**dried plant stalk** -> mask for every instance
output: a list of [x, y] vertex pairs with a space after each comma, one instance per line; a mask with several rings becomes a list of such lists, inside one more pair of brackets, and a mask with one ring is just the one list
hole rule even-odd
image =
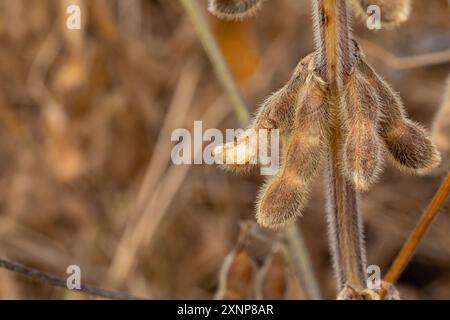
[[189, 0], [180, 0], [185, 10], [191, 19], [195, 29], [198, 34], [204, 48], [214, 68], [219, 80], [226, 89], [233, 107], [240, 123], [247, 125], [249, 121], [249, 117], [244, 100], [241, 94], [237, 84], [227, 65], [223, 56], [212, 34], [206, 21], [202, 16], [201, 11], [198, 5], [197, 1]]
[[305, 291], [311, 300], [318, 300], [322, 299], [319, 285], [313, 269], [311, 263], [310, 259], [306, 259], [303, 257], [309, 257], [309, 253], [302, 236], [301, 229], [294, 224], [293, 224], [285, 229], [285, 236], [287, 251], [293, 270], [301, 283], [301, 287], [304, 287]]
[[315, 28], [316, 51], [318, 58], [317, 67], [329, 85], [328, 101], [332, 120], [331, 136], [329, 150], [330, 154], [328, 164], [329, 174], [328, 178], [329, 192], [328, 218], [329, 224], [329, 237], [338, 289], [342, 290], [349, 286], [359, 290], [364, 288], [365, 254], [362, 232], [363, 228], [359, 211], [357, 194], [353, 186], [342, 173], [341, 164], [342, 147], [344, 136], [342, 130], [342, 125], [339, 114], [339, 103], [345, 80], [351, 72], [353, 61], [352, 47], [350, 39], [349, 14], [346, 0], [313, 0], [313, 9]]

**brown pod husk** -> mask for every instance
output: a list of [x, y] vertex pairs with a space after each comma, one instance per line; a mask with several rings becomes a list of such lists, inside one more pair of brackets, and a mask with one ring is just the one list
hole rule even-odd
[[230, 20], [241, 20], [247, 17], [255, 14], [260, 8], [262, 4], [265, 0], [209, 0], [209, 4], [208, 8], [209, 12], [221, 19]]
[[382, 27], [387, 28], [392, 28], [397, 26], [407, 21], [410, 15], [411, 11], [411, 0], [353, 0], [352, 3], [354, 8], [357, 15], [364, 19], [368, 18], [367, 8], [372, 5], [377, 5], [380, 9], [380, 15], [381, 23]]
[[378, 127], [380, 118], [379, 101], [379, 97], [373, 89], [370, 84], [356, 68], [349, 76], [341, 102], [341, 111], [346, 130], [346, 134], [343, 151], [343, 169], [346, 176], [354, 185], [359, 190], [365, 191], [376, 182], [383, 163], [382, 145], [379, 138], [378, 131]]
[[238, 246], [229, 253], [225, 259], [220, 272], [219, 279], [219, 287], [215, 298], [219, 300], [237, 300], [252, 299], [254, 290], [254, 278], [256, 274], [256, 267], [247, 248], [243, 244], [238, 244]]
[[289, 287], [289, 277], [288, 262], [282, 247], [276, 249], [266, 258], [264, 263], [256, 278], [255, 291], [256, 291], [255, 295], [257, 299], [268, 300], [281, 300], [287, 298]]
[[279, 227], [296, 216], [300, 215], [308, 197], [309, 184], [318, 171], [328, 131], [328, 109], [326, 105], [326, 92], [321, 82], [311, 77], [300, 91], [298, 99], [294, 133], [288, 138], [284, 150], [283, 163], [277, 176], [273, 178], [262, 188], [257, 201], [257, 212], [256, 216], [258, 223], [265, 227], [274, 228]]
[[409, 173], [424, 174], [439, 166], [440, 162], [440, 154], [431, 140], [423, 127], [407, 118], [402, 101], [397, 93], [362, 59], [358, 66], [360, 71], [371, 84], [379, 96], [382, 116], [380, 123], [380, 134], [388, 151], [389, 159], [401, 170]]
[[[280, 129], [280, 136], [288, 136], [292, 130], [294, 121], [297, 95], [301, 87], [305, 82], [308, 72], [313, 63], [313, 55], [309, 54], [298, 63], [290, 79], [284, 86], [269, 97], [258, 110], [257, 114], [250, 127], [240, 136], [236, 140], [217, 147], [214, 151], [215, 156], [221, 157], [224, 169], [238, 173], [247, 173], [254, 165], [258, 164], [258, 148], [261, 129], [269, 130], [267, 136], [267, 154], [270, 154], [271, 139], [270, 129]], [[238, 161], [239, 156], [245, 161]]]
[[435, 117], [433, 124], [431, 137], [433, 141], [436, 145], [438, 149], [441, 153], [443, 161], [439, 171], [444, 172], [450, 171], [450, 75], [447, 80], [446, 91], [440, 108]]

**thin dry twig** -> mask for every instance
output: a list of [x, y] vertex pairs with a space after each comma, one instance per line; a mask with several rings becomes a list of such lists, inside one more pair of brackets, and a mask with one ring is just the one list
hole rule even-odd
[[300, 228], [293, 224], [294, 225], [287, 226], [285, 232], [287, 243], [288, 253], [292, 262], [292, 264], [297, 274], [302, 276], [300, 280], [304, 286], [306, 291], [311, 299], [316, 300], [322, 299], [320, 288], [316, 280], [317, 279], [312, 266], [310, 259], [305, 259], [305, 257], [309, 257], [308, 249], [302, 237]]
[[201, 10], [198, 5], [197, 0], [180, 0], [186, 12], [191, 19], [195, 29], [198, 34], [204, 48], [217, 74], [218, 78], [226, 89], [228, 95], [229, 95], [232, 105], [241, 124], [245, 124], [249, 122], [249, 115], [244, 100], [236, 83], [214, 38], [206, 21], [202, 15]]
[[87, 294], [95, 296], [100, 297], [117, 300], [137, 300], [142, 298], [135, 297], [125, 293], [112, 291], [104, 289], [89, 285], [82, 284], [80, 289], [76, 289], [72, 290], [67, 288], [66, 279], [61, 278], [57, 276], [32, 268], [13, 262], [8, 261], [0, 258], [0, 267], [20, 274], [29, 278], [52, 286], [56, 286], [64, 289], [73, 291], [75, 290]]
[[[390, 285], [395, 283], [398, 279], [403, 271], [406, 267], [423, 237], [443, 206], [450, 192], [450, 173], [449, 173], [431, 201], [428, 207], [420, 219], [417, 225], [410, 235], [403, 247], [394, 261], [384, 279], [385, 282]], [[381, 294], [382, 299], [386, 293], [385, 289]]]

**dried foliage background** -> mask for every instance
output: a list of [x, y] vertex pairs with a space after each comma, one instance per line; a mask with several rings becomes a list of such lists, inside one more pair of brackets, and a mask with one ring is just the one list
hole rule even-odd
[[[239, 220], [253, 219], [253, 203], [261, 177], [257, 174], [238, 177], [211, 166], [172, 167], [170, 163], [170, 130], [179, 127], [192, 128], [194, 120], [205, 119], [205, 126], [218, 126], [223, 129], [239, 127], [188, 18], [176, 0], [15, 0], [0, 0], [0, 256], [63, 276], [68, 264], [78, 264], [82, 270], [82, 281], [148, 298], [212, 299], [217, 287], [219, 270], [224, 258], [237, 241]], [[299, 58], [313, 50], [309, 1], [275, 0], [268, 2], [257, 17], [238, 23], [222, 22], [208, 15], [208, 20], [252, 110], [266, 97], [285, 82]], [[399, 57], [439, 51], [450, 48], [450, 6], [446, 0], [415, 0], [410, 21], [395, 30], [368, 31], [363, 24], [354, 24], [369, 61], [402, 95], [410, 116], [429, 127], [444, 94], [445, 80], [450, 71], [450, 63], [414, 68], [396, 69], [385, 54], [379, 52], [379, 46]], [[369, 261], [385, 271], [438, 186], [441, 177], [411, 177], [387, 167], [380, 183], [362, 197]], [[450, 299], [450, 208], [448, 203], [397, 286], [405, 299]], [[327, 246], [323, 183], [319, 178], [313, 187], [312, 200], [298, 224], [303, 231], [324, 296], [334, 298], [334, 283]], [[38, 284], [0, 269], [0, 298], [87, 298], [81, 295]], [[82, 4], [83, 32], [70, 31], [65, 28], [66, 6], [73, 3]], [[146, 212], [145, 224], [135, 222], [135, 210]], [[200, 1], [206, 14], [207, 1]], [[124, 241], [123, 234], [131, 235], [130, 241]], [[150, 183], [141, 184], [146, 175]]]

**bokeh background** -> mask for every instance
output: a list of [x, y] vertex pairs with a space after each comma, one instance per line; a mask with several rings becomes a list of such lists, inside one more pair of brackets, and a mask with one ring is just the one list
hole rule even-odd
[[[208, 165], [173, 166], [170, 159], [172, 129], [183, 127], [192, 129], [194, 120], [204, 120], [204, 127], [238, 128], [238, 121], [189, 20], [180, 3], [175, 0], [0, 0], [0, 256], [63, 277], [68, 264], [81, 266], [82, 282], [125, 292], [145, 298], [170, 299], [210, 299], [218, 289], [219, 273], [225, 257], [237, 244], [241, 221], [254, 220], [254, 200], [263, 178], [256, 171], [248, 176], [237, 176]], [[258, 15], [242, 22], [223, 22], [207, 13], [207, 0], [199, 0], [200, 6], [239, 84], [251, 112], [272, 92], [284, 84], [297, 62], [313, 49], [309, 0], [268, 0]], [[410, 20], [395, 30], [371, 31], [355, 20], [355, 32], [369, 60], [402, 96], [410, 116], [429, 128], [444, 95], [446, 79], [450, 71], [450, 58], [414, 66], [401, 58], [448, 50], [450, 46], [450, 4], [444, 0], [414, 0]], [[369, 264], [378, 264], [385, 271], [439, 185], [442, 174], [425, 177], [407, 176], [387, 165], [379, 183], [362, 197]], [[450, 208], [448, 203], [426, 237], [397, 286], [404, 299], [450, 299]], [[324, 185], [322, 177], [314, 183], [311, 200], [299, 223], [323, 297], [335, 298], [335, 287], [327, 244]], [[0, 270], [0, 299], [84, 299], [92, 297], [40, 284], [8, 271]], [[257, 229], [258, 237], [265, 239], [254, 244], [254, 262], [260, 266], [279, 236]], [[76, 3], [82, 7], [82, 30], [76, 31], [66, 29], [66, 7]], [[287, 272], [299, 286], [289, 298], [308, 298], [295, 272]]]

